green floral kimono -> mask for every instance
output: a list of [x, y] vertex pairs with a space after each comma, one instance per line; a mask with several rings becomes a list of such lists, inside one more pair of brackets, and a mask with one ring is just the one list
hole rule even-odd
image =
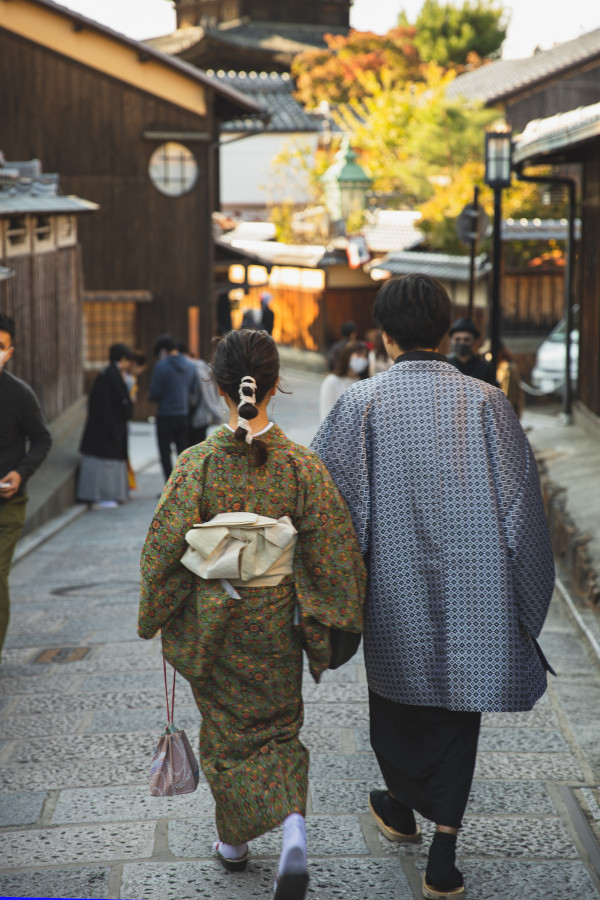
[[[302, 646], [308, 654], [311, 672], [317, 681], [329, 662], [329, 625], [360, 632], [367, 577], [347, 508], [322, 462], [315, 453], [288, 440], [276, 425], [260, 437], [268, 446], [268, 461], [260, 468], [250, 466], [248, 450], [225, 425], [205, 442], [182, 452], [161, 497], [142, 552], [138, 635], [149, 640], [162, 628], [163, 654], [190, 683], [202, 718], [200, 737], [201, 765], [215, 798], [219, 839], [232, 844], [241, 844], [278, 825], [292, 812], [305, 813], [309, 755], [297, 736], [303, 723], [302, 682]], [[217, 580], [202, 580], [179, 563], [186, 548], [185, 533], [194, 523], [209, 520], [218, 513], [242, 510], [276, 518], [288, 514], [298, 532], [293, 574], [274, 587], [237, 588], [243, 600], [232, 599]], [[296, 605], [301, 627], [293, 625]]]

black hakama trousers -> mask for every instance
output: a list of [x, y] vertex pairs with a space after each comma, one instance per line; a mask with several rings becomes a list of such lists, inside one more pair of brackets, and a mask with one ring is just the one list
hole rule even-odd
[[471, 787], [475, 765], [481, 718], [481, 713], [453, 711], [435, 707], [412, 706], [391, 701], [369, 690], [371, 744], [376, 756], [388, 790], [398, 801], [439, 825], [456, 828], [461, 826]]

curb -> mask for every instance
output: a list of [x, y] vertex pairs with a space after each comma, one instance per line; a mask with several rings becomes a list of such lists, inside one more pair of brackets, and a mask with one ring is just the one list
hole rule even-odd
[[82, 504], [73, 506], [60, 515], [50, 520], [46, 523], [23, 537], [18, 541], [13, 558], [12, 564], [14, 565], [20, 561], [30, 553], [42, 544], [53, 537], [64, 528], [83, 514], [88, 511], [87, 505]]
[[[12, 565], [15, 565], [36, 549], [85, 513], [89, 512], [88, 504], [80, 503], [72, 506], [61, 514], [51, 519], [31, 532], [19, 539], [12, 560]], [[157, 458], [145, 460], [135, 471], [136, 475], [143, 474], [158, 462]]]
[[580, 631], [589, 649], [600, 665], [600, 643], [586, 623], [583, 617], [577, 608], [575, 603], [571, 597], [561, 579], [557, 576], [555, 580], [555, 585], [562, 599], [566, 605], [568, 612], [573, 621]]

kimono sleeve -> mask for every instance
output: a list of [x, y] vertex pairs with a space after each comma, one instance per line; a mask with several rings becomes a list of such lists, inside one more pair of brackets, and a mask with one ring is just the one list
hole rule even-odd
[[552, 547], [540, 487], [537, 465], [530, 445], [508, 401], [502, 396], [502, 407], [494, 410], [492, 433], [497, 457], [495, 475], [500, 496], [503, 525], [511, 569], [514, 598], [520, 622], [532, 637], [537, 639], [544, 623], [554, 587], [555, 572]]
[[303, 505], [296, 522], [298, 541], [294, 565], [297, 597], [303, 621], [313, 618], [322, 624], [360, 633], [363, 627], [363, 606], [366, 590], [366, 571], [347, 506], [322, 463], [315, 458], [315, 466], [310, 479], [305, 483]]
[[368, 420], [369, 403], [351, 387], [343, 394], [320, 427], [310, 447], [319, 455], [348, 506], [361, 552], [366, 555], [370, 548], [370, 527], [371, 505], [370, 498]]
[[180, 564], [180, 560], [186, 548], [185, 534], [200, 517], [200, 506], [203, 468], [195, 457], [192, 462], [189, 451], [185, 451], [179, 457], [162, 495], [151, 524], [141, 555], [141, 586], [137, 634], [144, 639], [152, 638], [178, 610], [194, 588], [197, 577]]

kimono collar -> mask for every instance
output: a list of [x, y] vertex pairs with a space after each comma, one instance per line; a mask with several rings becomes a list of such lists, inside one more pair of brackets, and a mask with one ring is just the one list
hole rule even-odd
[[416, 350], [412, 351], [409, 351], [402, 354], [397, 357], [394, 362], [397, 363], [408, 361], [422, 360], [429, 361], [438, 361], [447, 362], [446, 357], [436, 351], [420, 350]]

